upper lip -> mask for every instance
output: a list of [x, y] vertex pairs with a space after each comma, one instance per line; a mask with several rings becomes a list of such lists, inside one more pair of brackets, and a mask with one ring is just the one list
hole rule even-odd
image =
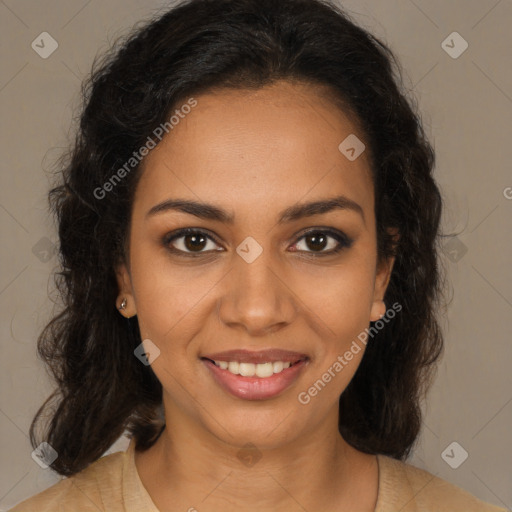
[[257, 351], [251, 351], [239, 349], [207, 354], [206, 354], [201, 357], [215, 361], [236, 361], [242, 363], [251, 363], [255, 364], [269, 362], [275, 362], [279, 361], [286, 362], [295, 363], [303, 359], [307, 359], [308, 355], [300, 353], [286, 350], [276, 349], [272, 349]]

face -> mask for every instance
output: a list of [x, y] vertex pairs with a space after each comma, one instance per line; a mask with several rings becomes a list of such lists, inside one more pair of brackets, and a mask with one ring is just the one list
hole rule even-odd
[[[118, 267], [119, 299], [127, 298], [126, 316], [137, 314], [141, 335], [150, 354], [154, 345], [161, 351], [151, 365], [162, 385], [168, 422], [182, 422], [234, 445], [250, 442], [266, 448], [281, 446], [327, 423], [337, 426], [338, 398], [354, 375], [364, 353], [364, 344], [348, 358], [344, 356], [364, 329], [386, 312], [382, 301], [393, 261], [377, 264], [373, 185], [366, 151], [351, 161], [337, 147], [351, 133], [364, 140], [360, 130], [343, 113], [308, 86], [281, 82], [254, 92], [228, 90], [196, 96], [197, 104], [144, 160], [133, 203], [127, 264]], [[327, 372], [332, 376], [315, 392], [307, 392]]]

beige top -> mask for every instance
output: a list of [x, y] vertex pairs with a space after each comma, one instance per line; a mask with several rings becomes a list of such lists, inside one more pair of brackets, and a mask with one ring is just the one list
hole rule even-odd
[[[100, 458], [85, 469], [72, 477], [63, 479], [47, 489], [15, 506], [10, 512], [159, 512], [140, 480], [135, 464], [134, 455], [135, 442], [132, 438], [126, 452], [113, 453]], [[383, 455], [378, 455], [379, 479], [378, 497], [375, 512], [506, 512], [505, 509], [484, 503], [460, 488], [411, 465]]]

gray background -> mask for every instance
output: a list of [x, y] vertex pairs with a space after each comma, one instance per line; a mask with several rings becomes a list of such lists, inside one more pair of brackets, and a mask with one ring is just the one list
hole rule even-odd
[[[512, 128], [512, 2], [508, 0], [398, 0], [342, 2], [357, 21], [390, 44], [405, 68], [405, 86], [417, 97], [424, 121], [437, 153], [436, 174], [446, 202], [443, 223], [445, 232], [460, 233], [444, 251], [453, 297], [443, 324], [446, 337], [446, 350], [428, 400], [422, 434], [410, 462], [464, 488], [483, 499], [505, 507], [512, 508], [512, 391], [510, 330], [512, 326], [511, 222], [512, 206]], [[1, 132], [0, 223], [2, 228], [0, 291], [0, 306], [2, 353], [0, 375], [0, 511], [56, 482], [58, 477], [34, 463], [27, 435], [31, 419], [52, 386], [35, 352], [35, 339], [51, 313], [52, 272], [58, 268], [53, 246], [57, 234], [47, 213], [46, 196], [53, 161], [70, 141], [72, 116], [77, 114], [80, 84], [96, 53], [106, 49], [111, 41], [141, 20], [170, 4], [162, 1], [111, 0], [70, 1], [0, 0], [1, 74], [0, 78]], [[30, 44], [46, 31], [59, 43], [56, 51], [44, 60]], [[470, 44], [465, 52], [453, 59], [441, 44], [455, 30]], [[447, 39], [453, 53], [460, 51], [462, 41]], [[469, 456], [456, 470], [447, 464], [461, 461], [463, 448]], [[123, 438], [110, 451], [126, 447]], [[458, 445], [444, 451], [454, 440]]]

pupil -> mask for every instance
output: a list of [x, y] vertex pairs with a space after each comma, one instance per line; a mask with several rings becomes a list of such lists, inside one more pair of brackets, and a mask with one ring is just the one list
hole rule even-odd
[[315, 249], [315, 245], [316, 245], [316, 249], [320, 249], [320, 250], [325, 248], [326, 237], [322, 234], [314, 234], [312, 235], [308, 235], [306, 238], [306, 242], [309, 248], [311, 249]]
[[201, 235], [193, 234], [195, 235], [187, 235], [185, 238], [185, 244], [187, 248], [187, 249], [191, 250], [204, 248], [204, 244], [207, 238]]

